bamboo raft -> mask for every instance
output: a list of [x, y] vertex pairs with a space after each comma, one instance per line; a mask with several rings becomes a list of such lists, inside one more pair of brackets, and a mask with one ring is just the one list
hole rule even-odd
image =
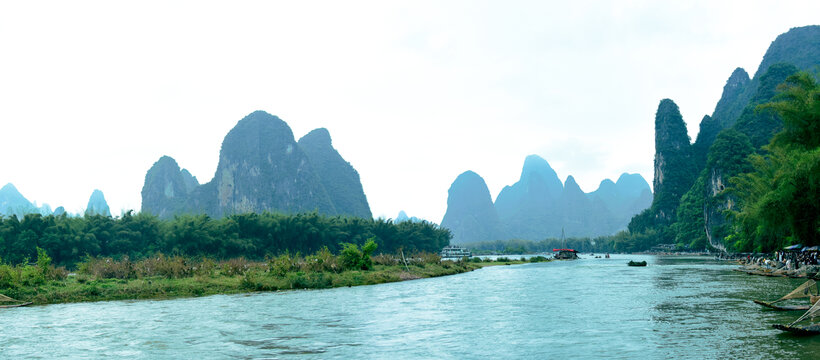
[[[784, 300], [790, 299], [809, 298], [811, 305], [809, 309], [800, 317], [796, 320], [789, 324], [772, 324], [773, 328], [791, 333], [797, 335], [803, 336], [820, 334], [820, 323], [816, 323], [812, 322], [814, 318], [820, 316], [820, 296], [817, 295], [818, 291], [817, 283], [813, 280], [808, 280], [790, 293], [777, 300], [770, 302], [766, 302], [755, 300], [755, 303], [771, 307], [773, 303]], [[800, 323], [809, 319], [809, 323], [804, 325], [797, 325]]]
[[10, 305], [0, 305], [0, 308], [12, 308], [26, 306], [32, 304], [32, 302], [23, 302], [25, 303]]
[[776, 305], [771, 302], [767, 302], [759, 300], [753, 300], [755, 303], [774, 310], [783, 311], [805, 311], [810, 309], [811, 305]]
[[[815, 280], [808, 280], [787, 294], [776, 300], [772, 301], [752, 300], [758, 304], [775, 310], [784, 311], [808, 311], [820, 298], [817, 284]], [[793, 299], [809, 299], [809, 304], [803, 305], [775, 305], [775, 303]]]
[[[0, 308], [12, 308], [26, 306], [32, 304], [32, 302], [22, 302], [22, 301], [11, 298], [2, 294], [0, 294]], [[17, 304], [1, 304], [3, 303], [7, 303], [9, 302], [20, 302]]]

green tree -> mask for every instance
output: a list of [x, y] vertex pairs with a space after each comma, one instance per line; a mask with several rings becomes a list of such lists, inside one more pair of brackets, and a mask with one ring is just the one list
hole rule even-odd
[[792, 243], [811, 245], [820, 244], [820, 147], [820, 89], [815, 79], [808, 73], [799, 73], [790, 77], [778, 89], [782, 92], [771, 102], [760, 106], [759, 110], [773, 110], [783, 120], [784, 126], [782, 131], [775, 135], [766, 149], [768, 153], [749, 156], [754, 171], [731, 178], [732, 188], [728, 191], [738, 198], [739, 209], [731, 212], [735, 222], [734, 246], [739, 250], [770, 251]]

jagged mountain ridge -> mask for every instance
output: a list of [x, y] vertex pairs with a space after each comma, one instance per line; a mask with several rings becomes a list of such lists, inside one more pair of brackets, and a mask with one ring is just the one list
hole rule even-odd
[[213, 179], [208, 183], [201, 185], [171, 158], [166, 156], [161, 158], [147, 171], [142, 193], [142, 210], [165, 218], [182, 213], [202, 213], [217, 217], [238, 213], [272, 211], [291, 213], [317, 211], [323, 214], [372, 217], [357, 171], [332, 147], [330, 136], [326, 129], [317, 129], [305, 136], [297, 143], [289, 126], [279, 118], [262, 111], [256, 111], [242, 118], [225, 137], [222, 144], [218, 166]]
[[520, 239], [538, 240], [560, 236], [563, 229], [567, 236], [603, 236], [624, 229], [632, 216], [649, 206], [652, 200], [652, 194], [648, 183], [638, 174], [622, 174], [616, 183], [608, 179], [601, 182], [597, 190], [585, 194], [571, 175], [562, 183], [547, 161], [534, 154], [526, 158], [519, 181], [512, 185], [504, 187], [493, 203], [485, 182], [478, 174], [468, 171], [458, 176], [448, 191], [448, 208], [441, 225], [453, 233], [453, 243], [458, 243], [493, 240]]

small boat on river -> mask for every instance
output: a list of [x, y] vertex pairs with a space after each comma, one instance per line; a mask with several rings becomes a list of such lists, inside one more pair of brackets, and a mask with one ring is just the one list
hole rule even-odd
[[557, 253], [553, 257], [558, 260], [572, 260], [579, 259], [579, 257], [576, 250], [568, 248], [566, 248], [566, 243], [564, 230], [562, 227], [562, 232], [561, 236], [562, 244], [563, 248], [558, 249], [554, 248], [552, 253]]
[[[816, 303], [820, 298], [820, 294], [818, 294], [818, 287], [816, 281], [812, 279], [810, 279], [793, 290], [789, 293], [778, 299], [770, 302], [758, 300], [752, 300], [758, 304], [773, 309], [783, 311], [797, 311], [795, 310], [805, 311], [810, 309], [812, 305]], [[775, 303], [792, 299], [800, 299], [802, 298], [808, 298], [810, 303], [806, 305], [775, 305]]]
[[630, 260], [627, 265], [630, 266], [647, 266], [647, 262], [645, 261], [636, 262], [631, 260]]
[[574, 260], [579, 258], [575, 249], [553, 249], [553, 253], [558, 253], [554, 255], [554, 258], [560, 260]]

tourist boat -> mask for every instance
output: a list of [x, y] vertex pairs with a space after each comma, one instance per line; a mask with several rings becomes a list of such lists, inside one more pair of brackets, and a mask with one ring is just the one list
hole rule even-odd
[[[799, 310], [804, 311], [809, 310], [813, 304], [815, 304], [820, 297], [818, 293], [818, 287], [815, 280], [810, 279], [789, 293], [779, 299], [769, 302], [758, 300], [754, 300], [752, 301], [758, 304], [773, 309], [783, 311], [795, 311]], [[811, 304], [805, 305], [775, 305], [775, 303], [791, 299], [800, 299], [802, 298], [809, 298]]]
[[[554, 254], [554, 259], [563, 260], [572, 260], [579, 259], [578, 255], [576, 250], [567, 248], [555, 249], [554, 247], [553, 252], [558, 254]], [[561, 241], [562, 239], [562, 246], [566, 247], [566, 242], [564, 230], [562, 227]]]
[[645, 261], [636, 262], [631, 260], [630, 260], [627, 265], [630, 266], [647, 266], [647, 262]]
[[553, 249], [553, 253], [558, 253], [554, 255], [554, 258], [560, 260], [572, 260], [577, 259], [579, 258], [575, 249]]
[[459, 246], [454, 245], [450, 245], [443, 248], [439, 256], [443, 259], [460, 259], [464, 257], [470, 257], [472, 253], [468, 250]]
[[816, 335], [820, 334], [820, 323], [810, 323], [806, 325], [796, 325], [804, 320], [820, 316], [820, 301], [818, 301], [805, 313], [799, 318], [793, 322], [787, 325], [779, 324], [773, 324], [772, 327], [798, 335]]

